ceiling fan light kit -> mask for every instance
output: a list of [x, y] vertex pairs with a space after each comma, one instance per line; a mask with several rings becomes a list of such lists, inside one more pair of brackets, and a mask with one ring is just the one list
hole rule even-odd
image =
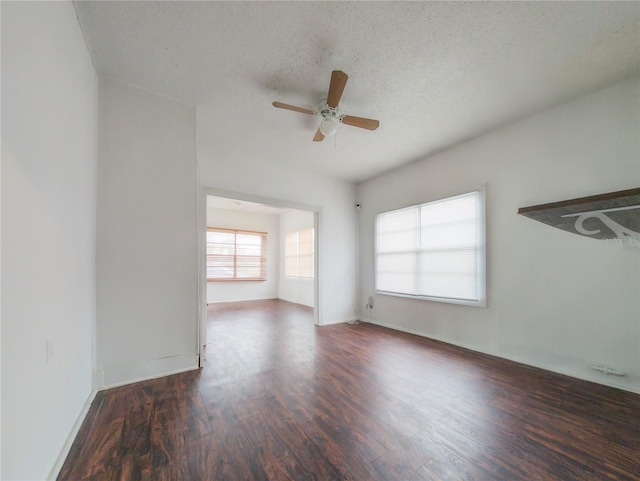
[[340, 123], [370, 130], [376, 130], [380, 124], [378, 120], [369, 119], [345, 115], [340, 115], [338, 111], [338, 105], [347, 82], [348, 76], [343, 72], [337, 70], [332, 72], [331, 80], [327, 98], [320, 101], [317, 112], [304, 108], [282, 103], [277, 101], [272, 103], [274, 107], [306, 114], [311, 115], [320, 115], [322, 119], [314, 137], [313, 141], [322, 141], [325, 136], [334, 135]]
[[318, 109], [319, 113], [323, 118], [320, 124], [319, 128], [322, 134], [325, 136], [333, 135], [336, 131], [338, 127], [338, 124], [340, 119], [338, 113], [337, 108], [329, 107], [327, 103], [326, 104], [327, 99], [322, 99], [319, 104]]
[[338, 126], [339, 120], [334, 117], [330, 117], [322, 120], [319, 128], [323, 135], [327, 136], [335, 134]]

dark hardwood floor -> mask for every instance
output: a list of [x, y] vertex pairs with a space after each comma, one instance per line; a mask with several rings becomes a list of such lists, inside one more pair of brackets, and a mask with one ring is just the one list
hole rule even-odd
[[279, 481], [326, 480], [381, 481], [426, 480], [640, 480], [640, 396], [536, 369], [441, 343], [367, 324], [314, 327], [310, 309], [281, 301], [258, 301], [210, 306], [206, 367], [201, 370], [99, 392], [59, 475], [58, 480], [199, 480], [228, 481], [275, 480]]

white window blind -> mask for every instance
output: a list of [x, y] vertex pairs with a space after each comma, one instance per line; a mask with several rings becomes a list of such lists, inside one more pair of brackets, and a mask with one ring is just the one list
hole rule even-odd
[[266, 244], [267, 234], [262, 232], [245, 231], [217, 228], [208, 228], [206, 242], [207, 280], [211, 281], [258, 280], [266, 280]]
[[285, 276], [289, 277], [304, 278], [314, 278], [314, 229], [311, 227], [294, 231], [288, 232], [285, 238]]
[[379, 214], [376, 223], [376, 290], [384, 293], [479, 305], [484, 305], [484, 221], [482, 192], [477, 191], [403, 209]]

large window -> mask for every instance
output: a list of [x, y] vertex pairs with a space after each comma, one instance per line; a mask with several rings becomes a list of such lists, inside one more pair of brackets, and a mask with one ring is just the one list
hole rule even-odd
[[376, 218], [376, 291], [380, 293], [479, 306], [485, 306], [485, 267], [484, 196], [482, 191], [475, 191], [470, 193], [380, 214]]
[[266, 280], [266, 233], [216, 228], [207, 228], [206, 251], [207, 281], [251, 281]]
[[314, 278], [314, 229], [311, 227], [286, 233], [285, 246], [285, 276], [297, 278]]

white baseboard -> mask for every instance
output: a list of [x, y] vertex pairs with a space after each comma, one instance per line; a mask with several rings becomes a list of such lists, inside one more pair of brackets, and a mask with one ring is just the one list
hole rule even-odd
[[263, 301], [264, 300], [274, 300], [278, 298], [274, 297], [259, 297], [257, 298], [253, 298], [239, 299], [239, 298], [224, 300], [217, 300], [207, 301], [207, 305], [226, 303], [237, 302]]
[[606, 374], [600, 375], [588, 375], [568, 369], [560, 369], [556, 366], [551, 365], [526, 359], [482, 349], [462, 343], [456, 342], [436, 336], [423, 334], [419, 332], [376, 320], [361, 317], [362, 321], [399, 331], [453, 345], [473, 351], [501, 358], [510, 361], [541, 369], [574, 378], [599, 384], [631, 392], [640, 394], [640, 390], [634, 386], [615, 382], [618, 379], [605, 378]]
[[102, 370], [102, 386], [98, 389], [104, 389], [128, 384], [193, 370], [198, 369], [198, 354], [182, 354], [158, 359], [154, 359], [138, 362], [105, 367]]
[[354, 317], [352, 318], [342, 319], [332, 320], [326, 321], [319, 325], [323, 326], [347, 323], [351, 321], [355, 321], [358, 320], [358, 317]]
[[65, 461], [69, 453], [73, 443], [83, 423], [96, 396], [97, 390], [93, 389], [90, 393], [69, 434], [66, 439], [64, 444], [47, 478], [47, 480], [53, 481], [56, 480]]

